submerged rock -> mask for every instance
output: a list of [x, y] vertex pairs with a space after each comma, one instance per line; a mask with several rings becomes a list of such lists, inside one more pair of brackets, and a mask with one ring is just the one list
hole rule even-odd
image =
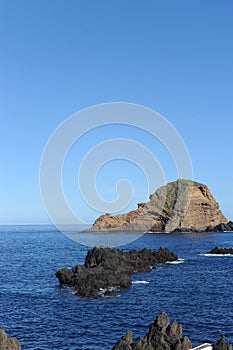
[[0, 328], [0, 349], [3, 350], [20, 350], [21, 348], [19, 341], [15, 338], [8, 336], [4, 329], [1, 326]]
[[98, 296], [113, 294], [115, 289], [120, 288], [129, 287], [131, 284], [130, 274], [137, 272], [150, 271], [152, 267], [156, 267], [157, 264], [179, 260], [178, 259], [177, 255], [171, 252], [166, 248], [161, 248], [157, 251], [153, 251], [145, 248], [140, 251], [133, 250], [128, 252], [126, 252], [116, 249], [94, 247], [92, 250], [88, 251], [84, 265], [77, 265], [71, 269], [63, 268], [56, 272], [56, 276], [59, 280], [61, 284], [69, 285], [74, 287], [78, 295], [83, 296]]
[[139, 338], [133, 341], [133, 335], [131, 331], [128, 331], [125, 336], [121, 338], [111, 350], [191, 350], [192, 346], [191, 342], [188, 337], [182, 337], [182, 325], [175, 321], [170, 325], [170, 319], [166, 313], [162, 313], [157, 316], [155, 321], [149, 326], [149, 331], [143, 338]]
[[172, 232], [196, 232], [214, 229], [219, 225], [228, 225], [227, 220], [222, 213], [216, 201], [208, 188], [203, 184], [187, 180], [180, 179], [157, 189], [157, 191], [151, 195], [148, 202], [144, 203], [139, 203], [137, 209], [125, 214], [120, 214], [114, 216], [108, 213], [98, 217], [89, 231], [93, 232], [104, 231], [136, 231], [159, 232], [167, 233]]
[[216, 247], [212, 249], [212, 250], [207, 253], [210, 254], [217, 254], [222, 255], [229, 254], [233, 254], [233, 248], [220, 248], [216, 246]]

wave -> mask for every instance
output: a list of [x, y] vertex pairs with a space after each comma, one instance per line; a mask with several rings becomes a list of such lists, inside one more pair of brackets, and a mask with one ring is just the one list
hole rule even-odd
[[143, 280], [142, 281], [138, 280], [139, 281], [133, 281], [132, 284], [148, 284], [151, 282]]
[[204, 343], [204, 344], [198, 346], [192, 349], [193, 350], [209, 350], [213, 349], [212, 345], [208, 343]]
[[107, 288], [100, 288], [99, 292], [97, 294], [98, 297], [106, 297], [111, 296], [118, 291], [120, 290], [118, 289], [120, 288], [111, 286]]
[[233, 254], [216, 254], [206, 253], [203, 253], [199, 254], [200, 256], [213, 257], [233, 257]]
[[183, 259], [178, 259], [178, 260], [170, 262], [167, 262], [167, 264], [179, 264], [184, 263], [185, 260]]

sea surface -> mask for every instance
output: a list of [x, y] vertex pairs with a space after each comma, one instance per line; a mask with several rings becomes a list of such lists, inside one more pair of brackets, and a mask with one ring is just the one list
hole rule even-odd
[[0, 324], [10, 336], [16, 337], [20, 340], [22, 349], [33, 349], [102, 350], [109, 350], [129, 329], [133, 330], [135, 338], [147, 334], [149, 324], [153, 322], [157, 314], [164, 311], [168, 313], [171, 319], [183, 323], [183, 335], [188, 335], [194, 346], [206, 342], [214, 342], [224, 333], [228, 341], [233, 342], [233, 256], [208, 256], [204, 254], [216, 246], [233, 247], [233, 233], [177, 234], [166, 235], [158, 234], [147, 234], [121, 248], [125, 250], [147, 247], [156, 250], [160, 247], [167, 247], [178, 255], [180, 263], [160, 265], [149, 273], [139, 273], [132, 276], [133, 283], [130, 288], [117, 292], [116, 296], [97, 299], [79, 298], [70, 287], [60, 287], [54, 273], [61, 267], [71, 267], [84, 261], [88, 248], [71, 240], [51, 226], [0, 226]]

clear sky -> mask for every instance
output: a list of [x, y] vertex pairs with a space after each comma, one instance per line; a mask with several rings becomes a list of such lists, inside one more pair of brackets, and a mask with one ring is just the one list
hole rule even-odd
[[[112, 1], [106, 0], [93, 1], [69, 0], [2, 0], [0, 12], [0, 145], [1, 163], [0, 182], [1, 190], [0, 213], [0, 224], [23, 223], [44, 223], [49, 222], [40, 199], [39, 174], [41, 156], [46, 143], [57, 126], [73, 114], [92, 105], [117, 101], [130, 102], [146, 106], [157, 111], [170, 121], [183, 138], [192, 159], [194, 179], [208, 185], [228, 219], [233, 219], [233, 164], [232, 160], [233, 138], [233, 2], [229, 0], [149, 0], [145, 1], [125, 0]], [[64, 190], [70, 203], [83, 219], [91, 222], [100, 214], [86, 207], [75, 187], [78, 166], [81, 161], [80, 150], [89, 150], [95, 143], [118, 137], [137, 138], [137, 133], [122, 126], [100, 130], [99, 134], [91, 134], [75, 145], [64, 167]], [[112, 199], [112, 189], [119, 178], [129, 177], [135, 188], [135, 195], [126, 210], [133, 209], [138, 202], [147, 200], [147, 192], [142, 172], [124, 160], [117, 160], [97, 176], [97, 186], [100, 193], [108, 199]], [[177, 176], [167, 154], [158, 142], [142, 135], [140, 139], [160, 161], [167, 181], [175, 180]]]

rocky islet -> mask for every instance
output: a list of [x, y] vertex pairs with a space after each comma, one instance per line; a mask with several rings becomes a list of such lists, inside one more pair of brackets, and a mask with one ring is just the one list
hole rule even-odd
[[209, 251], [207, 254], [220, 255], [233, 255], [233, 248], [220, 248], [216, 246], [216, 247]]
[[177, 181], [171, 182], [166, 185], [159, 188], [150, 197], [148, 202], [144, 203], [139, 203], [137, 209], [125, 214], [113, 215], [109, 213], [104, 214], [95, 220], [94, 224], [88, 231], [94, 232], [133, 231], [143, 231], [169, 233], [176, 231], [181, 232], [222, 231], [229, 231], [233, 230], [233, 223], [228, 221], [222, 213], [217, 202], [206, 185], [189, 180], [178, 179]]
[[177, 255], [166, 248], [161, 248], [157, 251], [150, 250], [145, 248], [140, 251], [132, 250], [127, 252], [117, 249], [112, 249], [105, 247], [94, 247], [93, 249], [88, 251], [84, 265], [77, 265], [71, 269], [63, 268], [56, 272], [56, 276], [62, 285], [71, 285], [76, 291], [77, 295], [86, 297], [93, 296], [108, 295], [114, 293], [114, 289], [129, 287], [131, 284], [131, 274], [136, 272], [151, 271], [151, 269], [162, 263], [177, 261], [178, 259]]

